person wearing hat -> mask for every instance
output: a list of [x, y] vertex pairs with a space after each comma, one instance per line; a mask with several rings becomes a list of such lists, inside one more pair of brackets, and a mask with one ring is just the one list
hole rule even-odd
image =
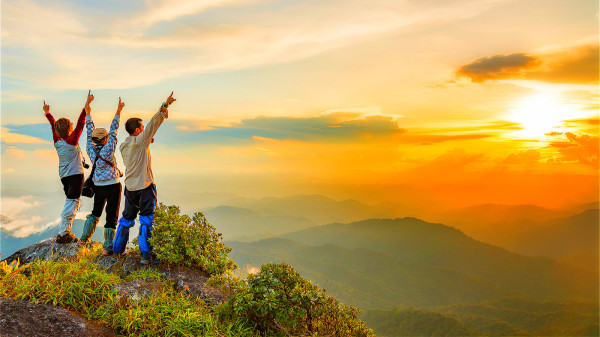
[[134, 224], [139, 213], [140, 228], [138, 237], [138, 241], [142, 257], [140, 263], [145, 264], [150, 263], [150, 259], [154, 258], [155, 263], [161, 262], [152, 255], [152, 247], [148, 239], [151, 237], [154, 220], [154, 215], [157, 197], [151, 166], [151, 159], [149, 147], [157, 130], [168, 116], [168, 108], [175, 100], [172, 93], [145, 127], [140, 118], [129, 118], [125, 124], [125, 128], [129, 135], [119, 147], [126, 167], [125, 178], [125, 203], [124, 210], [120, 219], [113, 246], [114, 254], [123, 254], [129, 239], [129, 230]]
[[109, 131], [103, 128], [95, 128], [91, 115], [91, 109], [86, 109], [87, 142], [86, 150], [90, 159], [95, 165], [92, 178], [94, 185], [94, 200], [92, 213], [87, 216], [80, 241], [79, 242], [80, 246], [86, 244], [90, 239], [94, 232], [105, 205], [106, 205], [106, 222], [104, 226], [104, 232], [103, 255], [108, 255], [112, 254], [112, 248], [120, 205], [120, 201], [122, 188], [119, 178], [122, 174], [116, 164], [115, 153], [117, 142], [117, 132], [119, 125], [121, 112], [125, 104], [119, 99], [117, 110]]
[[84, 161], [78, 143], [84, 125], [85, 111], [94, 97], [89, 91], [85, 106], [82, 110], [77, 122], [75, 129], [73, 129], [73, 125], [69, 119], [65, 118], [61, 118], [56, 121], [50, 112], [50, 106], [44, 101], [43, 109], [51, 127], [54, 144], [59, 160], [59, 176], [61, 180], [66, 197], [66, 201], [61, 216], [61, 220], [59, 228], [59, 232], [56, 238], [56, 243], [70, 243], [77, 242], [78, 239], [71, 231], [74, 219], [79, 208], [81, 192], [84, 180]]

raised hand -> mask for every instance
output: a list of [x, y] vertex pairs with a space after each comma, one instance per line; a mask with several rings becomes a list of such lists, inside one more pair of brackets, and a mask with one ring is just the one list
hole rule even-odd
[[173, 98], [173, 92], [172, 92], [169, 97], [168, 97], [166, 101], [166, 105], [167, 107], [173, 103], [177, 99]]
[[91, 90], [89, 90], [85, 106], [84, 108], [86, 112], [86, 115], [90, 115], [91, 110], [90, 105], [90, 104], [94, 99], [94, 95], [91, 94]]
[[120, 116], [121, 111], [125, 105], [125, 103], [121, 101], [121, 97], [119, 97], [119, 101], [117, 110], [116, 114]]
[[45, 103], [45, 99], [43, 102], [44, 102], [43, 109], [46, 115], [47, 113], [48, 115], [50, 108], [50, 106]]
[[91, 94], [91, 90], [89, 90], [87, 98], [86, 105], [88, 105], [94, 100], [94, 96], [95, 95]]

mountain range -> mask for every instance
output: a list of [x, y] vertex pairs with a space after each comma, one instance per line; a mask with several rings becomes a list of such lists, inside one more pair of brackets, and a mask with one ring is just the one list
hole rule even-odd
[[229, 242], [234, 256], [250, 260], [253, 265], [273, 261], [286, 261], [298, 269], [304, 276], [326, 288], [340, 298], [362, 309], [426, 308], [456, 303], [471, 303], [509, 296], [517, 296], [534, 300], [549, 300], [556, 301], [593, 299], [598, 297], [598, 273], [547, 258], [525, 256], [474, 240], [455, 228], [414, 218], [393, 219], [374, 219], [344, 224], [338, 223], [315, 227], [269, 239], [252, 242]]

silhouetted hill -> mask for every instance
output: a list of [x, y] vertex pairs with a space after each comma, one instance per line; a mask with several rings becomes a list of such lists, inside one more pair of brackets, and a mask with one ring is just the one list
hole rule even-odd
[[435, 312], [409, 309], [410, 310], [368, 310], [361, 313], [361, 319], [371, 328], [372, 328], [377, 336], [386, 337], [425, 336], [477, 336], [477, 334], [467, 326], [455, 318]]
[[575, 255], [579, 255], [598, 256], [599, 248], [599, 232], [600, 210], [596, 209], [590, 209], [576, 215], [566, 218], [552, 220], [544, 223], [541, 223], [524, 231], [504, 244], [507, 249], [527, 255], [538, 256], [544, 256], [556, 258], [563, 258]]
[[598, 326], [599, 308], [597, 302], [574, 302], [564, 303], [538, 302], [512, 297], [487, 301], [477, 304], [458, 304], [436, 309], [441, 312], [456, 317], [467, 325], [483, 334], [498, 334], [498, 327], [489, 326], [491, 321], [501, 321], [535, 336], [553, 336], [557, 335], [570, 336], [598, 336]]
[[461, 302], [479, 302], [485, 299], [506, 296], [513, 293], [511, 289], [453, 270], [419, 264], [403, 263], [387, 254], [364, 248], [349, 249], [331, 244], [313, 246], [282, 238], [273, 238], [250, 243], [236, 242], [227, 242], [233, 249], [232, 255], [244, 261], [249, 259], [253, 265], [263, 264], [269, 262], [285, 262], [294, 266], [303, 276], [324, 287], [331, 293], [345, 302], [364, 309], [373, 308], [424, 307]]
[[550, 209], [531, 204], [525, 205], [511, 205], [489, 204], [481, 204], [459, 209], [443, 212], [444, 222], [451, 224], [454, 222], [461, 222], [465, 224], [483, 224], [503, 222], [509, 222], [523, 219], [527, 219], [539, 221], [545, 221], [567, 215], [569, 215], [567, 211]]
[[478, 240], [495, 245], [500, 245], [507, 240], [513, 238], [524, 230], [536, 226], [538, 222], [542, 222], [557, 218], [566, 217], [578, 213], [571, 210], [554, 210], [534, 205], [509, 205], [483, 204], [460, 209], [438, 212], [440, 213], [433, 212], [427, 217], [429, 218], [460, 229], [468, 235]]
[[259, 236], [268, 237], [278, 235], [289, 232], [301, 230], [316, 225], [304, 217], [298, 217], [283, 215], [275, 215], [265, 216], [245, 208], [228, 206], [219, 206], [203, 212], [210, 223], [215, 227], [217, 231], [223, 234], [224, 238], [228, 240], [239, 239], [242, 237], [254, 237]]
[[448, 269], [462, 273], [495, 285], [500, 289], [510, 289], [514, 295], [544, 300], [586, 299], [598, 297], [598, 275], [581, 268], [559, 263], [550, 259], [522, 256], [491, 245], [476, 241], [454, 228], [438, 224], [430, 223], [414, 218], [376, 219], [344, 224], [333, 224], [311, 228], [281, 236], [300, 242], [313, 245], [334, 244], [347, 248], [365, 248], [384, 253], [403, 263]]
[[392, 217], [400, 211], [392, 207], [391, 209], [389, 204], [372, 206], [350, 199], [339, 201], [320, 195], [295, 195], [297, 196], [279, 197], [268, 197], [257, 200], [240, 198], [228, 200], [227, 205], [244, 208], [252, 211], [264, 216], [289, 216], [293, 217], [306, 218], [318, 225], [335, 222], [347, 222], [378, 217]]

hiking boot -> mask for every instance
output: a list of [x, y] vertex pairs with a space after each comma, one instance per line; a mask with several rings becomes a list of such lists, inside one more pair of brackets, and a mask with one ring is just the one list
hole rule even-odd
[[153, 263], [156, 264], [160, 264], [162, 262], [155, 254], [151, 254], [152, 260]]
[[142, 256], [141, 261], [140, 259], [140, 264], [145, 265], [151, 264], [150, 263], [150, 258], [148, 257]]
[[88, 243], [95, 230], [97, 224], [99, 220], [99, 218], [92, 214], [89, 214], [86, 218], [81, 238], [79, 242], [80, 247]]
[[74, 234], [69, 231], [61, 235], [60, 234], [56, 236], [56, 242], [60, 244], [69, 243], [74, 243], [78, 241], [78, 239]]
[[115, 229], [111, 228], [105, 228], [104, 231], [104, 237], [103, 250], [102, 255], [106, 256], [114, 254], [113, 253], [113, 248], [112, 250], [113, 245], [113, 241], [115, 236]]

